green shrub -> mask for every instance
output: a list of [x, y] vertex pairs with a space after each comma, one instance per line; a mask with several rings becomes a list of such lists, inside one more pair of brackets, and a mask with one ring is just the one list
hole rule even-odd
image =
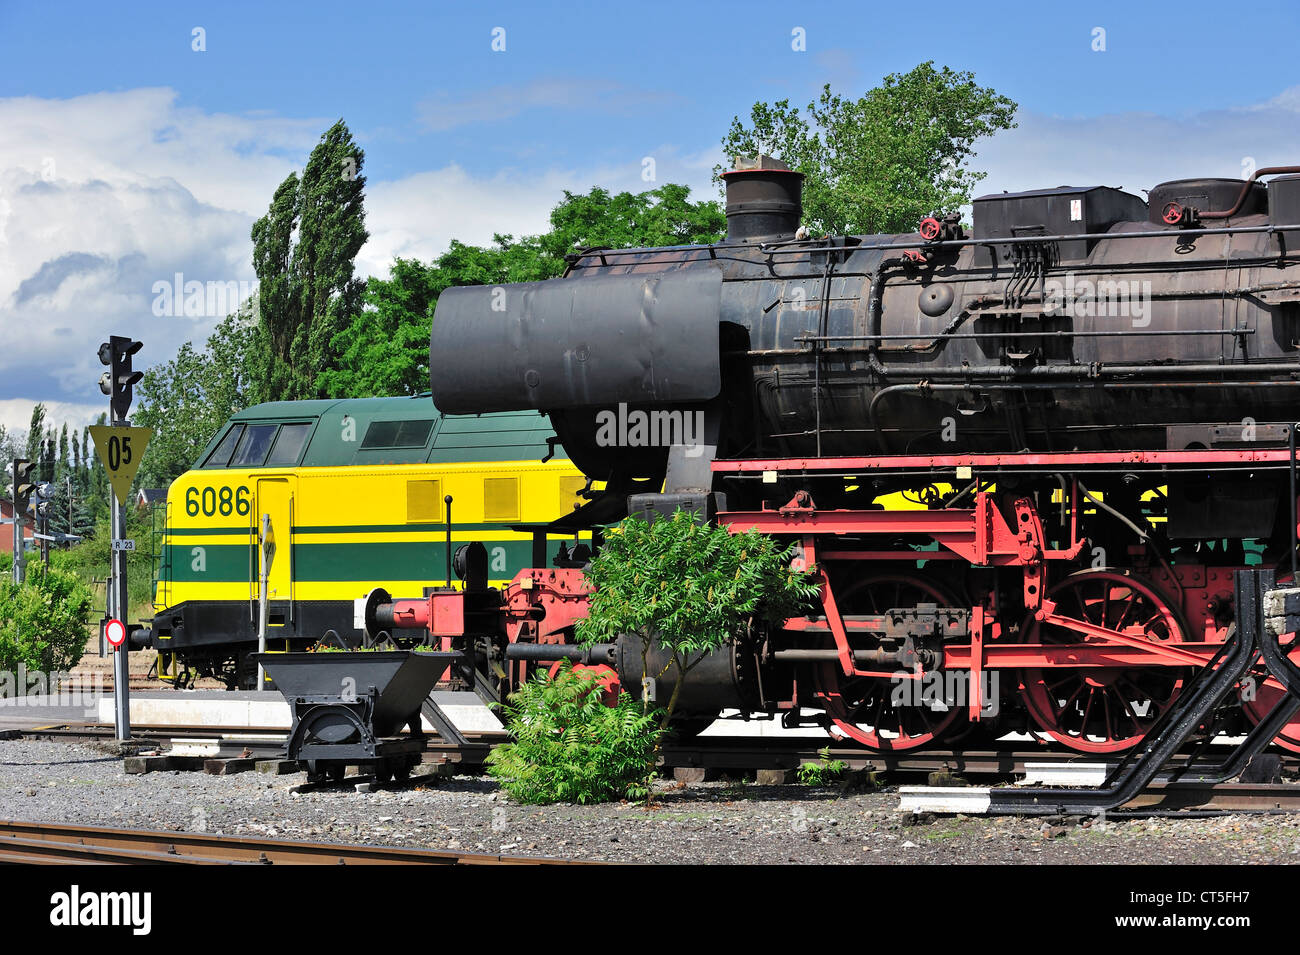
[[847, 764], [843, 760], [830, 760], [829, 747], [825, 747], [817, 753], [821, 758], [821, 762], [815, 763], [810, 762], [802, 764], [797, 771], [797, 777], [802, 784], [813, 786], [825, 786], [837, 781], [841, 778], [847, 768]]
[[21, 664], [30, 670], [49, 672], [70, 669], [79, 662], [85, 650], [92, 607], [92, 595], [74, 573], [53, 566], [47, 571], [36, 561], [28, 563], [28, 578], [17, 587], [8, 576], [0, 580], [0, 669], [14, 671]]
[[573, 670], [566, 660], [553, 680], [545, 669], [510, 696], [505, 708], [507, 727], [515, 741], [496, 747], [487, 758], [490, 773], [513, 800], [524, 804], [589, 803], [647, 798], [659, 733], [655, 712], [645, 713], [641, 704], [622, 692], [615, 707], [604, 705], [597, 674], [589, 670]]

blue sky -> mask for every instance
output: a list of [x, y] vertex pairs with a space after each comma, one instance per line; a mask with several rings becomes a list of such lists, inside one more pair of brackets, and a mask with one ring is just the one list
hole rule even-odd
[[[1261, 165], [1300, 161], [1300, 83], [1292, 71], [1300, 5], [1267, 2], [1238, 9], [1210, 3], [1148, 4], [649, 3], [583, 4], [352, 3], [0, 4], [0, 424], [23, 426], [33, 400], [47, 400], [72, 421], [98, 410], [96, 345], [110, 331], [144, 338], [143, 361], [165, 360], [186, 339], [203, 339], [220, 316], [157, 316], [151, 311], [153, 283], [181, 275], [202, 282], [250, 281], [248, 228], [285, 174], [301, 165], [320, 131], [341, 115], [366, 150], [370, 242], [358, 261], [363, 272], [382, 275], [394, 255], [435, 256], [452, 236], [483, 243], [495, 232], [538, 232], [564, 188], [641, 188], [642, 159], [655, 157], [657, 182], [679, 181], [712, 195], [709, 176], [730, 119], [759, 100], [787, 98], [802, 107], [825, 84], [857, 96], [885, 76], [928, 59], [965, 71], [1020, 103], [1020, 127], [979, 147], [988, 190], [1102, 182], [1137, 191], [1165, 178], [1237, 174], [1248, 157]], [[792, 50], [792, 30], [804, 30], [806, 51]], [[491, 49], [496, 27], [505, 29], [505, 52]], [[1105, 30], [1105, 51], [1093, 50], [1095, 28]], [[202, 28], [205, 51], [193, 51], [193, 29]]]

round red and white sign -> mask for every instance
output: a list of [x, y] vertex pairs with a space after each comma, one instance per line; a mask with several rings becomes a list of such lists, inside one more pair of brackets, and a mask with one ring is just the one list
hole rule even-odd
[[105, 626], [105, 637], [108, 643], [115, 648], [121, 647], [126, 637], [126, 627], [120, 620], [114, 619], [109, 619]]

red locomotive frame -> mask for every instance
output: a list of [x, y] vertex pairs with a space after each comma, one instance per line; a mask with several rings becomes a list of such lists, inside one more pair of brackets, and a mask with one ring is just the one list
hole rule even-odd
[[[789, 620], [786, 630], [831, 634], [836, 652], [836, 678], [900, 679], [904, 674], [858, 666], [834, 586], [835, 570], [853, 563], [859, 579], [863, 562], [960, 561], [975, 567], [1020, 567], [1023, 575], [1020, 607], [1031, 616], [1019, 638], [1008, 633], [996, 586], [972, 597], [966, 639], [944, 642], [938, 669], [966, 672], [965, 718], [981, 720], [986, 671], [1008, 671], [1018, 678], [1020, 695], [1040, 732], [1073, 749], [1099, 753], [1127, 750], [1142, 739], [1139, 730], [1171, 705], [1189, 668], [1204, 668], [1228, 636], [1221, 614], [1232, 593], [1233, 567], [1186, 563], [1164, 565], [1146, 575], [1135, 569], [1086, 571], [1062, 579], [1068, 593], [1082, 582], [1102, 588], [1091, 601], [1104, 618], [1094, 621], [1085, 605], [1065, 607], [1048, 588], [1054, 566], [1075, 565], [1087, 542], [1080, 534], [1081, 497], [1077, 478], [1069, 492], [1070, 529], [1068, 547], [1048, 547], [1034, 500], [1024, 497], [1014, 499], [1014, 520], [1007, 520], [988, 489], [977, 488], [969, 508], [934, 510], [819, 510], [808, 493], [800, 492], [781, 508], [720, 513], [719, 521], [739, 531], [749, 529], [801, 541], [805, 561], [819, 573], [823, 582], [820, 619]], [[1196, 466], [1236, 469], [1256, 465], [1292, 466], [1286, 448], [1239, 449], [771, 459], [714, 463], [714, 473], [812, 477], [819, 474], [894, 471], [997, 475], [1044, 467], [1070, 474], [1097, 467], [1156, 469]], [[1085, 708], [1075, 732], [1053, 708], [1049, 674], [1074, 673], [1081, 689], [1066, 699], [1066, 706], [1112, 705], [1110, 686], [1131, 670], [1157, 668], [1176, 675], [1168, 698], [1150, 701], [1156, 712], [1103, 714], [1106, 733], [1081, 732], [1095, 722]], [[900, 722], [891, 736], [853, 724], [831, 686], [813, 690], [842, 734], [878, 749], [908, 749], [942, 740], [946, 726], [909, 734]], [[1276, 679], [1265, 675], [1246, 692], [1245, 711], [1249, 719], [1260, 719], [1284, 689]], [[938, 550], [842, 547], [837, 538], [887, 538], [915, 534], [930, 540]], [[1300, 726], [1293, 722], [1277, 742], [1300, 750]], [[1026, 637], [1055, 629], [1056, 638], [1047, 642]], [[1113, 621], [1105, 619], [1115, 604], [1125, 607]], [[1156, 615], [1129, 616], [1135, 606]], [[879, 630], [870, 618], [858, 627]]]
[[[766, 661], [790, 665], [789, 691], [766, 707], [796, 724], [812, 709], [834, 734], [875, 749], [896, 751], [940, 744], [960, 745], [990, 717], [984, 691], [988, 674], [1011, 675], [1014, 684], [1002, 697], [1018, 699], [1027, 720], [1021, 728], [1080, 752], [1105, 753], [1127, 751], [1177, 698], [1184, 683], [1210, 662], [1229, 634], [1234, 573], [1240, 564], [1163, 558], [1132, 547], [1123, 566], [1079, 569], [1087, 543], [1083, 530], [1088, 504], [1079, 478], [1097, 470], [1133, 469], [1151, 476], [1191, 468], [1239, 470], [1292, 467], [1288, 448], [769, 459], [714, 462], [715, 478], [763, 476], [769, 483], [809, 488], [827, 475], [944, 474], [975, 481], [968, 506], [921, 509], [819, 509], [812, 490], [799, 489], [781, 506], [719, 512], [717, 521], [736, 531], [752, 529], [800, 544], [799, 567], [812, 569], [822, 580], [819, 614], [789, 620], [761, 651]], [[562, 644], [572, 641], [573, 626], [586, 612], [587, 587], [581, 569], [535, 568], [521, 572], [494, 600], [492, 628], [510, 643]], [[394, 626], [426, 630], [449, 650], [467, 633], [466, 592], [438, 589], [419, 600], [393, 602]], [[1071, 476], [1061, 494], [1064, 546], [1052, 547], [1033, 497], [993, 490], [998, 479], [1029, 470]], [[920, 683], [936, 675], [961, 674], [967, 691], [957, 705], [896, 707], [886, 698], [909, 680]], [[1240, 692], [1247, 722], [1261, 720], [1285, 689], [1261, 669]], [[934, 623], [932, 642], [899, 652], [878, 649], [891, 624], [915, 631], [918, 620]], [[962, 597], [929, 571], [944, 567], [997, 571]], [[533, 663], [508, 659], [505, 686], [517, 686]], [[1300, 721], [1291, 722], [1277, 741], [1300, 752]]]

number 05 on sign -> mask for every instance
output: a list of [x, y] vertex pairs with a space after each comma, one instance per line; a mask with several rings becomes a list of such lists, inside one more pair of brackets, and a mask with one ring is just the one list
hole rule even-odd
[[96, 425], [89, 428], [98, 454], [107, 471], [110, 483], [120, 504], [125, 504], [133, 480], [138, 469], [145, 449], [153, 433], [152, 429], [143, 427], [126, 427], [103, 425]]

